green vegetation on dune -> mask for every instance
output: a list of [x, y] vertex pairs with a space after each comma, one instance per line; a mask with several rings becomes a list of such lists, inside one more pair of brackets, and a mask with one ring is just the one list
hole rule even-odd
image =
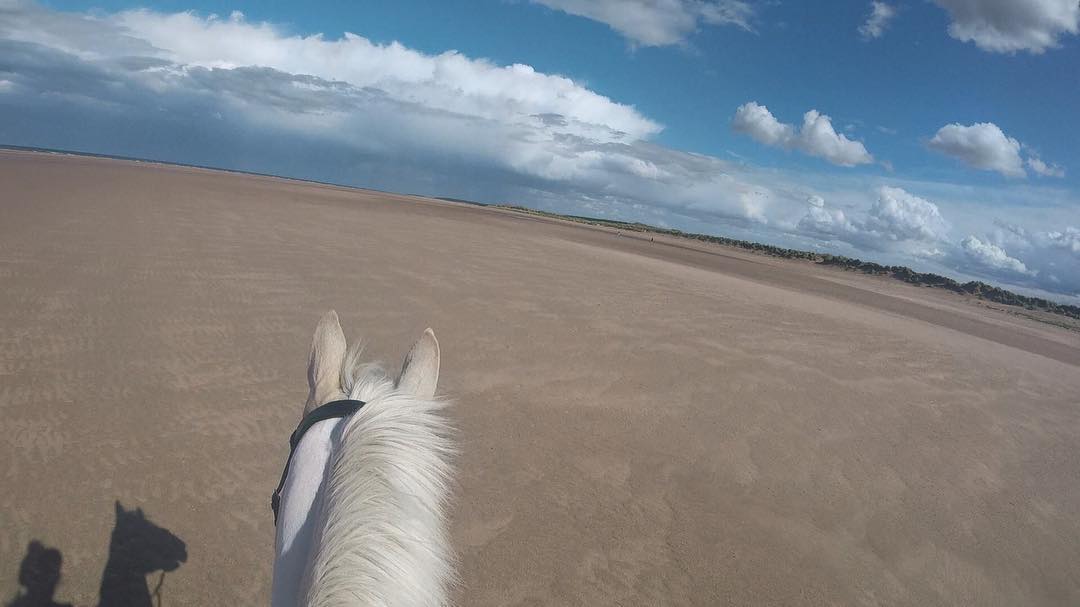
[[849, 257], [780, 247], [756, 242], [662, 228], [645, 224], [582, 216], [556, 214], [513, 205], [489, 205], [517, 212], [636, 232], [661, 234], [734, 247], [781, 258], [806, 260], [815, 263], [873, 275], [887, 276], [911, 284], [942, 289], [996, 303], [1056, 314], [1080, 320], [1080, 306], [1062, 304], [1041, 298], [1022, 295], [979, 281], [960, 282], [948, 277], [932, 273], [918, 272], [906, 266], [884, 265]]

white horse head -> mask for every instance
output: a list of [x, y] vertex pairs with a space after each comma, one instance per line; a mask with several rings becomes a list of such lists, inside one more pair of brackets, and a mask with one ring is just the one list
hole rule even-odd
[[273, 607], [371, 605], [441, 606], [447, 603], [448, 588], [454, 576], [445, 515], [450, 489], [452, 444], [448, 424], [441, 414], [446, 404], [434, 398], [439, 371], [440, 349], [432, 329], [427, 329], [409, 352], [395, 381], [377, 365], [360, 363], [361, 348], [355, 343], [348, 348], [335, 311], [330, 311], [321, 319], [314, 334], [308, 368], [309, 394], [304, 416], [327, 402], [347, 398], [367, 403], [349, 417], [323, 420], [311, 425], [297, 445], [287, 466], [278, 513], [273, 589]]

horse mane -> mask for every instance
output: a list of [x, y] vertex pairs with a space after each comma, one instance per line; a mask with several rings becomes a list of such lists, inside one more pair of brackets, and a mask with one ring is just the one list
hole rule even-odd
[[442, 400], [421, 398], [401, 392], [379, 365], [361, 363], [362, 346], [355, 342], [346, 354], [341, 371], [341, 384], [348, 397], [368, 403], [346, 421], [330, 463], [321, 510], [315, 517], [315, 554], [303, 586], [307, 589], [305, 605], [317, 607], [352, 605], [404, 605], [432, 607], [446, 605], [449, 588], [456, 581], [446, 522], [454, 448], [451, 429], [442, 414], [448, 403]]

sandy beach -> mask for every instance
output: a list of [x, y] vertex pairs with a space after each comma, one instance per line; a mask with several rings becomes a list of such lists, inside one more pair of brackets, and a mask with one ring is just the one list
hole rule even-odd
[[183, 541], [186, 558], [168, 573], [147, 572], [164, 605], [268, 605], [274, 530], [269, 502], [306, 395], [305, 364], [312, 330], [323, 311], [336, 308], [349, 339], [365, 338], [370, 357], [395, 365], [424, 327], [433, 326], [443, 347], [440, 392], [455, 400], [451, 415], [462, 442], [452, 527], [462, 583], [454, 598], [461, 605], [1080, 605], [1080, 333], [978, 306], [949, 294], [673, 238], [642, 238], [593, 227], [442, 201], [249, 175], [104, 159], [0, 150], [0, 603], [17, 594], [21, 564], [34, 540], [63, 554], [56, 602], [97, 605], [119, 504]]

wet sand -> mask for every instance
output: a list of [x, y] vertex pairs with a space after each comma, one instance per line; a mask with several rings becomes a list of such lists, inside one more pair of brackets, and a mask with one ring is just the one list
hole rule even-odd
[[57, 601], [96, 605], [119, 501], [185, 542], [187, 559], [160, 584], [164, 605], [255, 605], [269, 601], [273, 532], [269, 501], [306, 394], [305, 363], [311, 332], [321, 312], [336, 307], [350, 340], [363, 334], [372, 356], [396, 365], [410, 342], [428, 325], [439, 335], [443, 358], [440, 391], [457, 400], [451, 414], [463, 440], [453, 530], [463, 584], [455, 596], [460, 605], [745, 604], [1074, 605], [1080, 603], [1080, 335], [919, 289], [718, 247], [620, 236], [608, 230], [451, 203], [269, 178], [144, 163], [0, 151], [0, 600], [6, 604], [19, 588], [19, 568], [32, 539], [63, 552]]

